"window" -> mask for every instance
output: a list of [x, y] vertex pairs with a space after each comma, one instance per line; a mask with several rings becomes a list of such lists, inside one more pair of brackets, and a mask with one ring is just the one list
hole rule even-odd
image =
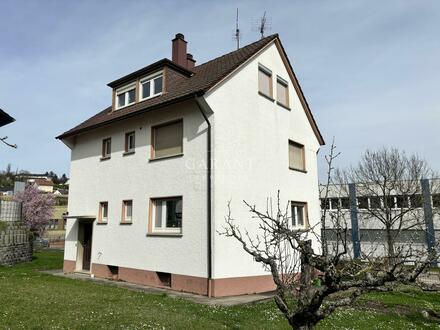
[[133, 205], [133, 201], [131, 200], [124, 200], [123, 202], [122, 217], [121, 222], [124, 223], [131, 223], [132, 221]]
[[288, 108], [289, 106], [288, 81], [287, 83], [287, 81], [279, 77], [277, 77], [277, 103], [283, 106]]
[[135, 148], [135, 132], [130, 132], [125, 134], [125, 153], [130, 153], [134, 152]]
[[410, 203], [412, 208], [422, 208], [423, 206], [423, 199], [422, 195], [418, 194], [415, 194], [410, 196]]
[[345, 197], [340, 199], [341, 201], [341, 209], [350, 209], [350, 199], [347, 197]]
[[321, 199], [321, 209], [330, 209], [330, 203], [328, 197], [327, 199], [323, 198], [325, 199]]
[[141, 98], [142, 100], [146, 99], [162, 94], [163, 86], [163, 75], [161, 72], [160, 74], [150, 77], [144, 78], [146, 79], [141, 80], [141, 88], [142, 94]]
[[108, 202], [100, 202], [99, 207], [99, 212], [98, 221], [101, 222], [107, 222], [108, 218]]
[[111, 156], [111, 138], [107, 138], [102, 141], [102, 158], [105, 159], [110, 158]]
[[370, 202], [370, 208], [375, 209], [377, 209], [381, 208], [381, 201], [380, 197], [376, 196], [373, 196], [369, 198]]
[[298, 202], [293, 202], [292, 200], [291, 204], [292, 224], [292, 226], [298, 228], [302, 228], [306, 227], [306, 203]]
[[440, 207], [440, 194], [434, 194], [432, 195], [433, 207]]
[[120, 109], [121, 108], [132, 104], [135, 103], [136, 97], [136, 86], [134, 85], [130, 85], [130, 86], [122, 88], [116, 91], [116, 109]]
[[304, 146], [300, 144], [296, 143], [292, 141], [289, 141], [289, 168], [295, 170], [305, 171], [305, 163]]
[[272, 72], [268, 69], [262, 65], [260, 63], [258, 73], [259, 93], [264, 95], [272, 99], [273, 99], [272, 75]]
[[339, 198], [331, 198], [330, 201], [331, 205], [331, 209], [336, 210], [340, 209], [340, 202]]
[[158, 126], [152, 128], [152, 159], [172, 156], [179, 155], [183, 153], [183, 121], [180, 121], [175, 122], [166, 124]]
[[152, 222], [153, 232], [177, 233], [181, 233], [182, 229], [182, 197], [174, 197], [170, 198], [152, 199], [152, 213], [153, 217]]
[[385, 200], [383, 201], [385, 201], [384, 205], [389, 208], [391, 209], [395, 208], [395, 199], [394, 197], [396, 196], [385, 196]]
[[400, 196], [396, 196], [396, 207], [399, 208], [408, 208], [409, 206], [408, 196], [403, 196], [404, 195]]
[[358, 197], [358, 208], [361, 209], [367, 209], [369, 208], [368, 203], [368, 197]]

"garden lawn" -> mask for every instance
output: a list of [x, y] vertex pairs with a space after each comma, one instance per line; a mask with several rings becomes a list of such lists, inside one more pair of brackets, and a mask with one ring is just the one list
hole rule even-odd
[[[137, 292], [108, 285], [53, 276], [37, 271], [62, 268], [62, 251], [44, 251], [35, 254], [33, 262], [10, 267], [0, 267], [0, 329], [181, 329], [288, 329], [287, 323], [276, 307], [273, 301], [230, 307], [217, 307], [201, 305], [165, 295]], [[355, 307], [338, 310], [328, 319], [319, 324], [318, 329], [440, 329], [438, 321], [422, 317], [421, 308], [440, 312], [440, 294], [421, 292], [412, 288], [403, 288], [397, 293], [376, 293], [363, 296]]]

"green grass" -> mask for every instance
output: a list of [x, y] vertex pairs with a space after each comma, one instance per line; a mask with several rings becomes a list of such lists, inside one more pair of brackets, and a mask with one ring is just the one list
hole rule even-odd
[[[144, 293], [92, 282], [68, 279], [41, 273], [37, 271], [62, 268], [62, 252], [54, 251], [36, 252], [33, 262], [10, 267], [0, 267], [0, 329], [171, 329], [288, 329], [287, 323], [277, 309], [273, 301], [230, 307], [217, 307], [201, 305], [184, 300], [157, 294]], [[440, 325], [434, 321], [421, 318], [420, 306], [438, 311], [440, 307], [440, 293], [424, 293], [411, 288], [405, 288], [396, 293], [370, 294], [362, 298], [358, 306], [339, 310], [319, 325], [320, 329], [440, 329]], [[368, 306], [369, 302], [379, 302], [385, 308], [371, 310]], [[404, 315], [394, 308], [402, 305], [407, 306]]]

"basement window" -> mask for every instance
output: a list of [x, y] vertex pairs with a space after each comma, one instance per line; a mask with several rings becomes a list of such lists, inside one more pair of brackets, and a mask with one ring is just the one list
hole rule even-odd
[[119, 109], [135, 103], [136, 97], [136, 86], [137, 85], [134, 84], [121, 88], [116, 91], [116, 109]]
[[159, 73], [145, 78], [140, 81], [141, 87], [141, 93], [142, 91], [141, 98], [143, 100], [148, 99], [162, 94], [163, 90], [163, 73]]

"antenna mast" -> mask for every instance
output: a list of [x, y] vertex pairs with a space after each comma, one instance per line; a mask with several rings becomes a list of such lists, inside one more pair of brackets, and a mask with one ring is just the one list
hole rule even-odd
[[240, 47], [240, 33], [238, 21], [239, 19], [239, 12], [237, 7], [236, 16], [236, 28], [234, 38], [236, 39], [237, 47], [237, 51]]
[[266, 25], [266, 12], [265, 10], [263, 17], [261, 19], [260, 23], [259, 30], [261, 37], [261, 39], [264, 38], [264, 34], [267, 26]]

